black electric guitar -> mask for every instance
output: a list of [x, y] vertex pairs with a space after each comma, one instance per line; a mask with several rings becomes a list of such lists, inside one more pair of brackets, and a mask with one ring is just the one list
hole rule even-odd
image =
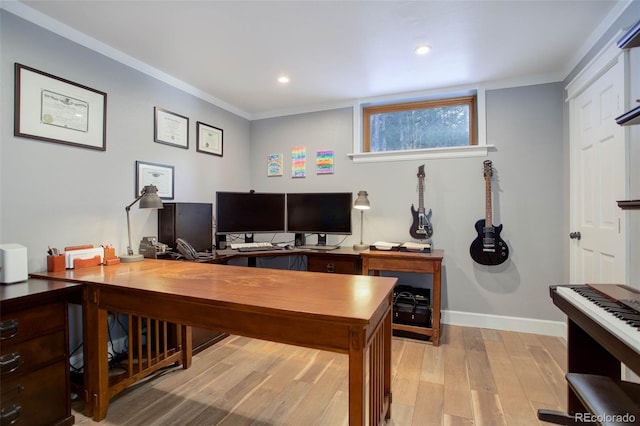
[[410, 230], [410, 235], [416, 239], [427, 239], [431, 237], [433, 233], [433, 229], [430, 220], [432, 213], [430, 208], [428, 213], [425, 213], [424, 202], [424, 177], [425, 179], [424, 165], [420, 165], [417, 176], [418, 178], [419, 202], [418, 210], [416, 211], [412, 203], [411, 209], [413, 220]]
[[485, 202], [486, 208], [486, 212], [485, 219], [478, 220], [475, 225], [478, 236], [472, 243], [470, 247], [470, 254], [474, 261], [483, 265], [497, 265], [501, 264], [507, 260], [509, 254], [509, 250], [505, 242], [501, 239], [500, 234], [504, 226], [501, 224], [495, 228], [492, 223], [491, 186], [491, 179], [493, 175], [492, 163], [489, 159], [484, 162], [484, 174], [486, 194], [486, 198]]

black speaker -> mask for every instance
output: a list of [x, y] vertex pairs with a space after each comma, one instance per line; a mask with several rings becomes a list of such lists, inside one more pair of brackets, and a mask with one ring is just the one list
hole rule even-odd
[[216, 235], [216, 248], [220, 250], [225, 250], [227, 246], [226, 239], [226, 235], [222, 234], [224, 235]]
[[200, 252], [211, 251], [213, 246], [212, 203], [189, 203], [171, 202], [169, 203], [163, 203], [163, 208], [158, 210], [158, 241], [163, 243], [174, 249], [176, 248], [176, 239], [181, 238], [187, 241], [195, 250]]
[[304, 246], [306, 243], [306, 238], [304, 233], [295, 233], [294, 245], [297, 246]]

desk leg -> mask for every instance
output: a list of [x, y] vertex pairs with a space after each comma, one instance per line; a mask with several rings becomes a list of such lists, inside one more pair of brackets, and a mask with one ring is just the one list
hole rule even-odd
[[85, 286], [82, 294], [82, 314], [83, 324], [82, 328], [83, 340], [83, 357], [85, 366], [83, 378], [84, 398], [85, 407], [84, 414], [88, 417], [93, 417], [93, 387], [92, 378], [89, 372], [89, 367], [92, 353], [96, 349], [92, 347], [92, 334], [89, 329], [96, 323], [96, 319], [91, 317], [95, 312], [89, 309], [90, 294], [92, 294], [88, 286]]
[[84, 379], [90, 401], [87, 411], [87, 415], [92, 415], [95, 421], [100, 421], [106, 417], [109, 400], [108, 341], [108, 311], [98, 308], [99, 292], [94, 288], [88, 288], [84, 321], [86, 332], [84, 333], [85, 339], [85, 360]]
[[94, 416], [94, 420], [98, 421], [102, 420], [106, 417], [109, 401], [109, 374], [108, 355], [109, 351], [108, 344], [108, 311], [101, 309], [97, 309], [97, 323], [98, 325], [96, 334], [98, 341], [96, 345], [97, 349], [95, 353], [99, 356], [96, 365], [98, 366], [96, 379], [97, 387], [95, 391]]
[[365, 334], [363, 329], [359, 328], [351, 328], [350, 333], [349, 368], [349, 425], [364, 425], [366, 404], [366, 385], [365, 381], [366, 375], [365, 347]]
[[362, 275], [369, 275], [369, 258], [366, 256], [361, 256], [362, 262], [361, 276]]
[[432, 342], [433, 346], [439, 346], [441, 322], [441, 262], [434, 262], [433, 281], [433, 303], [432, 328], [433, 332], [432, 337]]
[[390, 309], [385, 318], [383, 327], [384, 337], [383, 347], [384, 357], [383, 365], [384, 367], [384, 395], [388, 397], [388, 404], [385, 417], [385, 421], [391, 419], [391, 405], [392, 401], [391, 386], [391, 382], [392, 378], [391, 373], [392, 338], [392, 310]]
[[184, 369], [190, 368], [192, 363], [192, 326], [179, 326], [182, 328], [181, 339], [182, 364]]

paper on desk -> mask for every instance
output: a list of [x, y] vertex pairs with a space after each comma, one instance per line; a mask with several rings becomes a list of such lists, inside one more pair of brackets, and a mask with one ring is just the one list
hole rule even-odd
[[400, 246], [400, 243], [387, 242], [383, 241], [378, 241], [373, 244], [373, 246], [375, 246], [377, 250], [391, 250]]
[[70, 250], [65, 251], [66, 261], [66, 268], [70, 269], [74, 269], [74, 260], [79, 259], [91, 259], [96, 256], [100, 256], [100, 263], [103, 263], [104, 259], [104, 247], [96, 247], [94, 248], [86, 248], [82, 249]]
[[405, 242], [400, 246], [405, 248], [409, 251], [422, 251], [428, 249], [430, 249], [431, 245], [426, 243], [406, 242]]

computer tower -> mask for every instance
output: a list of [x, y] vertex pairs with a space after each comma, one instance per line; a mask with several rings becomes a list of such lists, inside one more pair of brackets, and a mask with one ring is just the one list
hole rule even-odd
[[[165, 202], [162, 209], [158, 209], [158, 241], [168, 245], [176, 252], [176, 239], [181, 238], [187, 241], [198, 252], [212, 251], [213, 245], [213, 219], [211, 203], [199, 203]], [[194, 355], [225, 337], [226, 335], [214, 330], [194, 328], [192, 330], [192, 348]]]
[[167, 245], [174, 250], [176, 249], [176, 239], [181, 238], [187, 241], [196, 251], [200, 252], [211, 251], [213, 246], [212, 203], [165, 202], [162, 209], [158, 209], [158, 241]]

